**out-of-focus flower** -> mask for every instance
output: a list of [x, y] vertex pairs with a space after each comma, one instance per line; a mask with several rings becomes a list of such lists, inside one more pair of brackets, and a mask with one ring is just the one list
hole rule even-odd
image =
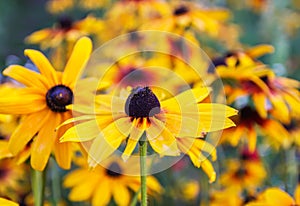
[[94, 34], [100, 32], [103, 27], [102, 21], [93, 16], [88, 16], [81, 20], [77, 21], [73, 21], [71, 17], [65, 16], [61, 16], [56, 24], [51, 28], [47, 28], [34, 32], [25, 38], [25, 42], [32, 44], [39, 44], [42, 50], [49, 48], [54, 48], [62, 46], [64, 41], [72, 45], [67, 45], [67, 49], [75, 43], [80, 37]]
[[298, 119], [292, 119], [290, 123], [289, 124], [285, 124], [283, 125], [287, 131], [288, 131], [291, 138], [296, 144], [296, 145], [300, 146], [300, 129], [299, 124], [300, 126], [300, 120]]
[[240, 140], [245, 140], [248, 142], [248, 146], [250, 151], [254, 151], [256, 147], [257, 137], [257, 125], [261, 132], [268, 137], [270, 142], [273, 142], [275, 147], [282, 146], [287, 147], [291, 144], [291, 139], [288, 132], [281, 123], [273, 119], [265, 119], [261, 117], [257, 111], [250, 107], [246, 106], [239, 110], [239, 114], [236, 120], [235, 118], [234, 120], [237, 126], [234, 128], [230, 128], [223, 131], [221, 142], [227, 141], [233, 146], [237, 146]]
[[228, 189], [220, 190], [213, 190], [211, 193], [210, 197], [210, 201], [209, 205], [212, 206], [242, 206], [243, 204], [243, 200], [239, 192], [235, 190], [226, 188]]
[[5, 206], [19, 206], [19, 204], [10, 200], [4, 199], [5, 198], [0, 198], [0, 205]]
[[74, 5], [74, 0], [49, 0], [46, 5], [46, 7], [49, 12], [54, 14], [61, 13], [72, 8]]
[[[69, 196], [70, 201], [91, 201], [93, 206], [103, 206], [108, 204], [112, 198], [113, 198], [117, 205], [129, 205], [131, 196], [130, 191], [138, 192], [140, 185], [140, 176], [128, 176], [126, 175], [131, 168], [124, 165], [124, 162], [117, 158], [113, 159], [105, 162], [105, 168], [99, 165], [93, 169], [89, 169], [89, 168], [85, 159], [79, 159], [75, 160], [79, 167], [68, 174], [65, 178], [64, 182], [64, 186], [71, 189]], [[152, 176], [147, 176], [147, 186], [149, 194], [159, 194], [162, 192], [162, 188], [158, 181]], [[131, 167], [139, 167], [136, 164]], [[125, 164], [130, 164], [130, 161]]]
[[[201, 32], [205, 32], [213, 36], [217, 36], [220, 30], [220, 25], [226, 21], [229, 18], [230, 14], [227, 10], [223, 9], [218, 9], [201, 7], [198, 3], [192, 2], [177, 2], [171, 5], [171, 10], [165, 15], [149, 24], [149, 28], [172, 32], [177, 31], [176, 33], [181, 33], [178, 31], [183, 31], [191, 27]], [[147, 28], [148, 25], [144, 26]]]
[[289, 194], [284, 191], [280, 189], [275, 187], [269, 188], [264, 191], [260, 194], [258, 195], [257, 200], [254, 201], [247, 204], [246, 206], [262, 206], [260, 205], [267, 206], [273, 206], [277, 205], [284, 206], [295, 206], [300, 204], [300, 189], [299, 184], [296, 188], [295, 193], [295, 199], [290, 196]]
[[[109, 156], [126, 140], [126, 147], [122, 155], [123, 160], [129, 159], [135, 148], [138, 142], [147, 140], [155, 152], [161, 155], [178, 156], [180, 152], [176, 138], [187, 137], [195, 138], [202, 137], [205, 132], [217, 131], [226, 128], [234, 126], [233, 122], [228, 118], [237, 114], [237, 111], [225, 105], [213, 103], [202, 103], [202, 100], [206, 98], [210, 93], [210, 89], [205, 87], [188, 90], [165, 100], [159, 100], [158, 97], [150, 87], [137, 87], [129, 94], [124, 90], [122, 90], [123, 94], [103, 95], [97, 95], [95, 98], [95, 105], [87, 105], [77, 107], [78, 111], [87, 114], [66, 122], [87, 120], [78, 124], [67, 130], [65, 134], [60, 138], [62, 142], [68, 141], [83, 142], [93, 140], [89, 150], [89, 162], [90, 166], [95, 167], [97, 162], [101, 162]], [[146, 133], [146, 140], [140, 140], [144, 133]], [[200, 154], [198, 156], [199, 160], [197, 164], [202, 161]], [[186, 144], [183, 152], [187, 153]], [[197, 147], [194, 151], [199, 152]], [[90, 131], [87, 136], [86, 131]], [[92, 113], [96, 115], [87, 115]], [[194, 141], [190, 142], [191, 146]], [[76, 106], [72, 109], [76, 110]]]
[[240, 192], [244, 190], [250, 191], [254, 191], [256, 188], [262, 184], [267, 175], [266, 171], [262, 163], [258, 160], [259, 161], [247, 160], [235, 160], [231, 159], [227, 164], [227, 171], [221, 175], [220, 179], [220, 183], [227, 188], [229, 188], [233, 190], [240, 191]]
[[187, 200], [192, 200], [194, 199], [199, 195], [200, 191], [200, 187], [199, 182], [195, 181], [196, 180], [192, 180], [187, 182], [182, 186], [182, 192], [181, 190], [183, 197]]
[[17, 165], [13, 158], [6, 158], [1, 160], [0, 161], [0, 179], [1, 183], [0, 186], [0, 196], [3, 197], [7, 197], [12, 200], [17, 201], [21, 201], [21, 197], [28, 192], [29, 192], [29, 182], [27, 178], [26, 173], [29, 169], [25, 164]]
[[58, 132], [54, 129], [64, 121], [72, 116], [71, 112], [65, 107], [73, 102], [73, 88], [81, 73], [81, 71], [85, 65], [90, 55], [92, 48], [92, 44], [90, 39], [83, 37], [76, 44], [63, 73], [55, 71], [55, 70], [45, 56], [41, 52], [34, 50], [25, 50], [25, 55], [29, 57], [39, 70], [40, 74], [18, 65], [12, 65], [5, 69], [3, 73], [8, 76], [18, 81], [23, 84], [26, 88], [16, 88], [14, 93], [6, 95], [0, 98], [0, 113], [17, 114], [24, 115], [24, 119], [11, 136], [9, 142], [9, 149], [13, 155], [19, 154], [31, 140], [33, 140], [31, 148], [31, 164], [34, 169], [43, 171], [53, 150], [58, 163], [61, 167], [66, 169], [70, 168], [72, 152], [72, 144], [68, 143], [59, 143], [58, 138], [66, 128], [62, 128]]

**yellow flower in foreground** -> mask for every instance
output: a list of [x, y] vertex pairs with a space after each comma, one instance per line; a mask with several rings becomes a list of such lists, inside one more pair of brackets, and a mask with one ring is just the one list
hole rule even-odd
[[[197, 88], [185, 91], [173, 97], [163, 100], [158, 99], [159, 95], [155, 94], [156, 90], [146, 87], [137, 87], [128, 94], [122, 90], [124, 94], [102, 95], [95, 96], [95, 106], [90, 104], [83, 106], [74, 106], [73, 109], [86, 114], [70, 120], [65, 123], [82, 121], [68, 130], [61, 138], [62, 142], [70, 141], [81, 142], [93, 141], [88, 149], [89, 157], [89, 166], [94, 167], [112, 154], [126, 139], [126, 146], [121, 157], [126, 161], [136, 148], [138, 142], [147, 140], [154, 151], [161, 155], [177, 156], [182, 152], [187, 154], [192, 158], [198, 159], [193, 161], [198, 167], [203, 163], [206, 169], [213, 172], [205, 162], [201, 151], [205, 150], [209, 147], [204, 141], [190, 141], [187, 137], [192, 137], [189, 139], [201, 138], [207, 132], [218, 131], [235, 125], [229, 118], [237, 113], [237, 111], [229, 107], [222, 104], [201, 102], [210, 94], [210, 89], [205, 87]], [[146, 140], [141, 138], [145, 132]], [[208, 149], [210, 154], [214, 149]]]
[[[125, 206], [129, 205], [131, 197], [131, 191], [136, 192], [140, 189], [140, 176], [130, 176], [124, 175], [129, 168], [125, 166], [123, 161], [118, 158], [105, 162], [106, 168], [98, 166], [91, 170], [88, 166], [86, 160], [81, 158], [76, 161], [79, 167], [67, 175], [64, 181], [64, 186], [72, 189], [71, 190], [68, 198], [72, 201], [91, 201], [93, 206], [103, 206], [108, 204], [112, 198], [113, 198], [117, 205]], [[162, 192], [162, 188], [157, 180], [152, 176], [147, 176], [147, 186], [149, 194], [158, 194]], [[134, 167], [139, 167], [139, 165], [131, 165]]]
[[31, 151], [31, 164], [34, 169], [43, 171], [53, 150], [58, 163], [62, 168], [69, 169], [71, 161], [72, 148], [70, 143], [59, 143], [58, 136], [63, 133], [65, 128], [61, 128], [59, 131], [55, 131], [55, 128], [67, 119], [71, 117], [71, 112], [65, 107], [73, 102], [73, 90], [75, 83], [79, 77], [90, 55], [92, 48], [92, 44], [90, 39], [83, 37], [76, 44], [69, 60], [65, 67], [65, 71], [62, 73], [55, 70], [45, 56], [39, 51], [29, 49], [25, 51], [25, 55], [29, 57], [39, 70], [40, 73], [35, 72], [21, 66], [13, 65], [4, 70], [4, 74], [18, 81], [23, 84], [26, 88], [19, 88], [12, 94], [8, 94], [0, 98], [0, 113], [15, 114], [25, 115], [21, 123], [10, 137], [9, 148], [13, 155], [16, 155], [22, 151], [31, 140], [33, 140]]
[[255, 201], [251, 202], [245, 206], [273, 206], [277, 205], [284, 206], [296, 206], [300, 204], [300, 186], [299, 184], [296, 188], [294, 196], [295, 196], [295, 199], [294, 199], [287, 193], [280, 189], [275, 187], [266, 189], [266, 190], [261, 193]]
[[19, 204], [9, 200], [2, 198], [0, 198], [0, 205], [3, 206], [18, 206]]

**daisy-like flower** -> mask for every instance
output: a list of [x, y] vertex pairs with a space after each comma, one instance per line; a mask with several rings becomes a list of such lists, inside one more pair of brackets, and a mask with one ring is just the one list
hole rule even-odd
[[[96, 18], [97, 17], [89, 16], [79, 21], [75, 21], [71, 18], [67, 16], [61, 16], [56, 24], [51, 28], [47, 28], [37, 31], [33, 32], [33, 33], [26, 37], [25, 42], [32, 44], [39, 44], [43, 50], [50, 48], [56, 48], [61, 45], [63, 41], [65, 41], [73, 46], [73, 43], [77, 41], [81, 37], [94, 34], [100, 31], [103, 27], [103, 22]], [[66, 45], [69, 47], [71, 45]]]
[[268, 137], [272, 141], [274, 142], [274, 146], [277, 147], [281, 145], [285, 147], [289, 146], [291, 139], [288, 132], [281, 123], [273, 119], [268, 118], [266, 119], [262, 118], [257, 111], [248, 106], [239, 109], [239, 114], [234, 120], [237, 126], [234, 128], [225, 129], [222, 135], [221, 142], [227, 141], [233, 146], [237, 146], [241, 140], [246, 140], [248, 144], [250, 151], [254, 151], [256, 147], [257, 137], [258, 135], [256, 127], [258, 126], [261, 132]]
[[269, 188], [262, 192], [257, 198], [257, 200], [251, 202], [246, 205], [247, 206], [262, 206], [260, 205], [269, 206], [279, 205], [282, 206], [296, 206], [300, 204], [300, 185], [298, 185], [295, 190], [294, 198], [284, 191], [280, 189], [275, 187]]
[[[118, 158], [114, 158], [111, 160], [105, 162], [105, 168], [99, 165], [92, 170], [89, 167], [85, 159], [79, 157], [75, 162], [79, 167], [68, 174], [65, 178], [64, 182], [64, 186], [71, 189], [69, 196], [70, 201], [91, 201], [93, 206], [101, 206], [108, 205], [113, 198], [117, 205], [129, 205], [131, 197], [131, 191], [136, 192], [139, 190], [141, 182], [139, 176], [131, 176], [123, 175], [127, 173], [126, 171], [132, 169], [124, 165], [125, 163]], [[152, 176], [147, 176], [147, 185], [149, 194], [152, 195], [158, 194], [162, 192], [162, 188], [157, 180]], [[139, 167], [139, 165], [131, 164], [133, 168], [134, 167]]]
[[40, 74], [18, 65], [12, 65], [5, 69], [3, 73], [23, 84], [25, 88], [16, 88], [14, 93], [6, 95], [0, 98], [0, 113], [25, 115], [23, 120], [11, 136], [9, 142], [9, 149], [14, 156], [22, 151], [31, 140], [33, 140], [31, 148], [31, 166], [37, 170], [44, 170], [52, 150], [60, 167], [67, 169], [70, 167], [72, 151], [72, 145], [69, 143], [59, 143], [58, 138], [66, 128], [62, 128], [58, 131], [54, 131], [56, 127], [72, 116], [71, 112], [65, 107], [73, 102], [73, 90], [75, 83], [78, 79], [90, 55], [92, 48], [91, 40], [86, 37], [82, 37], [76, 44], [63, 73], [55, 71], [51, 64], [41, 52], [29, 49], [25, 50], [25, 55], [29, 57], [39, 70]]
[[228, 170], [220, 176], [220, 183], [227, 188], [229, 188], [233, 190], [241, 192], [242, 190], [253, 191], [255, 190], [255, 188], [261, 185], [267, 174], [265, 169], [263, 165], [259, 160], [255, 161], [246, 159], [246, 160], [239, 161], [241, 160], [232, 160], [228, 162], [227, 166]]
[[[209, 168], [202, 157], [200, 151], [211, 150], [208, 145], [201, 141], [190, 141], [187, 137], [191, 139], [202, 137], [207, 132], [218, 131], [235, 125], [229, 118], [237, 113], [237, 111], [229, 107], [222, 104], [212, 103], [203, 103], [202, 100], [206, 98], [210, 93], [210, 89], [205, 87], [188, 90], [168, 99], [163, 100], [159, 100], [159, 95], [156, 95], [154, 90], [149, 87], [137, 87], [129, 94], [122, 90], [122, 94], [104, 95], [96, 95], [94, 105], [89, 104], [84, 106], [74, 106], [73, 109], [87, 114], [70, 120], [65, 123], [82, 121], [67, 131], [61, 138], [61, 142], [71, 141], [80, 142], [85, 142], [93, 140], [88, 150], [89, 156], [89, 165], [94, 167], [112, 154], [126, 139], [126, 146], [121, 157], [125, 160], [129, 158], [135, 149], [139, 141], [148, 141], [154, 152], [163, 155], [175, 156], [180, 154], [181, 151], [198, 160], [192, 161], [200, 166], [202, 162], [205, 168]], [[145, 132], [146, 139], [140, 139]]]

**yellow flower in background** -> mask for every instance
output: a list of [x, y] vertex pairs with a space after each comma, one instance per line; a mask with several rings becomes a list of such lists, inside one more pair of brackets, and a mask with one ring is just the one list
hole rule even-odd
[[289, 146], [291, 142], [291, 138], [288, 132], [281, 123], [275, 120], [270, 118], [266, 119], [262, 118], [257, 111], [247, 105], [239, 110], [239, 114], [234, 121], [237, 126], [234, 128], [230, 128], [223, 131], [222, 135], [221, 142], [227, 141], [233, 146], [237, 146], [240, 141], [246, 141], [250, 150], [250, 151], [254, 151], [256, 147], [257, 141], [258, 132], [257, 128], [268, 138], [268, 142], [273, 146], [277, 147], [281, 146], [285, 147], [285, 148]]
[[185, 2], [184, 1], [180, 2], [170, 3], [170, 9], [167, 14], [144, 26], [145, 28], [154, 29], [173, 32], [177, 30], [177, 29], [183, 31], [191, 27], [195, 29], [201, 33], [204, 32], [208, 33], [209, 35], [216, 36], [219, 34], [220, 29], [220, 25], [224, 23], [229, 18], [230, 14], [226, 9], [205, 8], [197, 3], [193, 2]]
[[49, 0], [46, 5], [46, 8], [49, 12], [54, 14], [61, 13], [72, 8], [74, 5], [74, 0]]
[[[81, 37], [94, 34], [100, 31], [103, 27], [102, 21], [92, 16], [88, 16], [83, 19], [78, 21], [74, 21], [71, 17], [65, 16], [61, 16], [56, 24], [51, 28], [47, 28], [37, 31], [33, 32], [33, 33], [26, 37], [25, 42], [31, 44], [39, 44], [42, 50], [49, 48], [55, 48], [63, 45], [64, 40], [72, 45]], [[71, 45], [67, 45], [67, 47]]]
[[300, 186], [298, 185], [295, 190], [295, 194], [294, 195], [295, 199], [292, 198], [289, 194], [282, 190], [278, 188], [274, 187], [269, 188], [264, 191], [260, 194], [258, 195], [257, 200], [254, 201], [247, 204], [245, 205], [248, 206], [262, 206], [260, 205], [267, 206], [273, 206], [277, 205], [284, 206], [296, 206], [300, 204]]
[[68, 143], [59, 143], [58, 138], [66, 128], [62, 128], [58, 131], [54, 131], [56, 127], [72, 116], [71, 112], [65, 107], [73, 102], [73, 88], [79, 77], [83, 68], [87, 62], [92, 50], [92, 44], [90, 38], [82, 37], [76, 44], [63, 73], [55, 71], [51, 64], [41, 52], [34, 50], [25, 50], [25, 55], [29, 57], [39, 70], [40, 74], [18, 65], [12, 65], [5, 69], [3, 73], [23, 84], [25, 88], [16, 88], [14, 93], [5, 95], [0, 98], [0, 113], [24, 115], [24, 119], [11, 136], [9, 142], [9, 149], [13, 155], [19, 154], [32, 139], [33, 141], [31, 147], [31, 166], [37, 170], [44, 170], [51, 152], [54, 152], [56, 160], [60, 167], [66, 169], [70, 168], [72, 152], [72, 144]]
[[[118, 158], [114, 158], [111, 160], [105, 162], [105, 168], [101, 166], [98, 166], [93, 169], [90, 169], [85, 159], [79, 158], [74, 162], [80, 167], [67, 174], [64, 181], [64, 186], [71, 189], [69, 196], [70, 201], [91, 201], [93, 206], [101, 206], [108, 205], [113, 198], [117, 205], [129, 205], [132, 196], [131, 192], [138, 192], [141, 183], [139, 176], [126, 176], [127, 170], [133, 169], [124, 165], [124, 162]], [[151, 176], [147, 176], [147, 186], [149, 195], [154, 195], [162, 193], [163, 189], [155, 177]], [[139, 167], [139, 165], [131, 164], [134, 167]]]
[[209, 205], [212, 206], [243, 206], [243, 200], [239, 192], [235, 190], [228, 188], [227, 189], [219, 190], [214, 190], [211, 192]]
[[225, 165], [227, 166], [227, 171], [220, 175], [220, 183], [225, 187], [240, 192], [244, 190], [250, 191], [255, 191], [256, 188], [261, 185], [267, 176], [266, 170], [265, 169], [261, 161], [259, 160], [254, 161], [250, 159], [238, 160], [233, 159], [228, 161], [229, 162]]
[[[104, 95], [97, 95], [95, 98], [95, 105], [75, 106], [73, 109], [86, 114], [68, 121], [64, 124], [86, 120], [78, 124], [67, 130], [65, 134], [61, 137], [61, 142], [71, 141], [78, 142], [84, 142], [93, 140], [89, 149], [89, 164], [92, 168], [107, 158], [126, 140], [126, 146], [121, 157], [126, 161], [136, 148], [138, 142], [147, 140], [154, 151], [162, 156], [164, 155], [175, 156], [180, 154], [176, 138], [186, 137], [197, 138], [201, 137], [208, 132], [218, 131], [235, 125], [229, 118], [237, 113], [237, 111], [225, 105], [213, 103], [202, 103], [202, 100], [206, 98], [210, 92], [210, 88], [202, 87], [185, 91], [173, 97], [163, 100], [159, 100], [154, 90], [149, 87], [136, 87], [129, 94], [122, 90], [122, 94]], [[199, 162], [203, 161], [198, 153]], [[147, 139], [140, 139], [145, 134]], [[185, 147], [183, 152], [189, 153]]]
[[10, 199], [15, 201], [20, 202], [22, 197], [30, 191], [29, 184], [29, 178], [26, 174], [30, 171], [29, 170], [28, 166], [24, 164], [18, 165], [16, 163], [13, 158], [6, 158], [1, 160], [0, 161], [0, 197], [6, 197]]
[[0, 197], [0, 204], [3, 206], [19, 206], [19, 204], [10, 200], [5, 199]]

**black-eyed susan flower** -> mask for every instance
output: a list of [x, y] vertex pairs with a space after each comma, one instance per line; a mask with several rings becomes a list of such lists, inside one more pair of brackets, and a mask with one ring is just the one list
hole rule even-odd
[[[111, 200], [113, 199], [117, 205], [129, 205], [132, 196], [132, 192], [138, 192], [141, 182], [139, 176], [127, 176], [126, 174], [131, 173], [127, 171], [131, 169], [123, 164], [125, 163], [118, 158], [114, 158], [110, 160], [105, 162], [105, 168], [99, 165], [91, 170], [88, 165], [85, 159], [78, 158], [75, 162], [80, 167], [67, 174], [64, 181], [64, 186], [71, 189], [69, 196], [70, 201], [90, 201], [93, 206], [101, 206], [108, 205]], [[147, 176], [147, 183], [148, 191], [150, 195], [160, 194], [162, 192], [162, 188], [159, 182], [152, 176]], [[130, 164], [134, 167], [140, 167], [135, 164]]]
[[88, 149], [89, 155], [89, 165], [93, 167], [107, 158], [124, 142], [126, 146], [121, 157], [126, 160], [131, 156], [142, 136], [146, 138], [154, 152], [158, 153], [162, 156], [166, 155], [173, 156], [179, 155], [182, 152], [188, 154], [196, 166], [200, 167], [201, 165], [208, 174], [212, 182], [216, 176], [210, 164], [201, 153], [201, 151], [209, 151], [212, 146], [203, 141], [193, 139], [201, 137], [207, 132], [218, 131], [235, 125], [229, 118], [237, 113], [237, 111], [229, 107], [222, 104], [201, 102], [210, 94], [210, 89], [205, 87], [197, 88], [185, 91], [173, 97], [163, 100], [159, 99], [160, 95], [156, 95], [155, 91], [149, 87], [135, 87], [129, 94], [122, 90], [121, 94], [105, 95], [97, 95], [95, 98], [95, 105], [75, 106], [72, 108], [86, 114], [65, 122], [67, 123], [79, 121], [84, 121], [67, 130], [65, 134], [60, 138], [62, 142], [70, 141], [81, 142], [93, 141]]
[[90, 55], [92, 48], [92, 44], [90, 38], [82, 37], [76, 44], [63, 73], [55, 71], [51, 64], [41, 52], [29, 49], [25, 50], [25, 55], [28, 56], [38, 69], [40, 73], [35, 72], [18, 65], [12, 65], [5, 69], [3, 73], [21, 83], [26, 87], [22, 88], [16, 88], [14, 93], [6, 95], [0, 98], [0, 113], [25, 115], [21, 123], [10, 137], [9, 144], [9, 149], [13, 155], [18, 155], [25, 147], [32, 139], [31, 152], [31, 166], [37, 170], [43, 170], [48, 162], [48, 158], [53, 150], [58, 164], [63, 168], [67, 169], [70, 167], [72, 151], [72, 145], [69, 143], [59, 143], [58, 136], [64, 132], [64, 129], [55, 132], [55, 128], [72, 115], [66, 106], [72, 103], [73, 97], [73, 90], [75, 83], [78, 79]]
[[67, 48], [69, 48], [81, 37], [94, 34], [100, 31], [103, 27], [102, 21], [101, 21], [95, 17], [90, 15], [83, 19], [78, 21], [73, 20], [71, 17], [65, 16], [61, 16], [55, 24], [51, 28], [47, 28], [36, 31], [26, 37], [25, 42], [32, 44], [39, 44], [42, 50], [50, 48], [56, 48], [63, 45], [61, 44], [65, 41], [72, 45], [67, 45]]
[[245, 141], [248, 145], [250, 151], [254, 151], [256, 147], [258, 133], [257, 126], [261, 132], [267, 137], [269, 137], [268, 140], [272, 142], [275, 147], [281, 146], [286, 147], [290, 145], [291, 139], [288, 132], [281, 123], [273, 119], [269, 118], [263, 119], [256, 110], [248, 106], [245, 106], [239, 110], [239, 114], [234, 121], [235, 121], [237, 126], [234, 128], [225, 129], [222, 135], [221, 141], [227, 141], [233, 146], [237, 146], [240, 141]]
[[300, 189], [299, 184], [296, 188], [294, 196], [294, 198], [289, 194], [286, 192], [278, 188], [274, 187], [269, 188], [264, 191], [260, 194], [258, 196], [256, 200], [254, 201], [249, 202], [251, 203], [246, 204], [246, 206], [261, 206], [259, 205], [270, 206], [278, 205], [285, 206], [296, 206], [300, 204]]
[[232, 159], [228, 161], [227, 166], [227, 171], [220, 175], [220, 183], [227, 188], [240, 192], [244, 190], [251, 191], [249, 192], [255, 191], [256, 188], [262, 184], [267, 175], [266, 171], [261, 161], [259, 160], [246, 159], [238, 160], [236, 159]]

